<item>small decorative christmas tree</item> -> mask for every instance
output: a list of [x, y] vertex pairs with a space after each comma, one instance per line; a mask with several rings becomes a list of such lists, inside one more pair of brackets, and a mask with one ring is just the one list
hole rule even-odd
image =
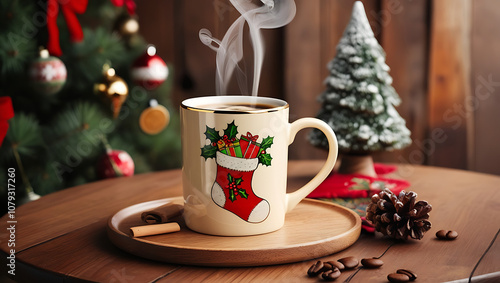
[[[400, 99], [392, 85], [392, 78], [388, 73], [389, 67], [385, 62], [385, 53], [375, 38], [370, 26], [362, 2], [358, 1], [354, 4], [351, 18], [337, 47], [337, 53], [335, 57], [328, 65], [330, 73], [325, 82], [327, 88], [319, 97], [322, 107], [317, 116], [329, 124], [336, 133], [340, 151], [343, 155], [340, 173], [357, 173], [372, 176], [376, 176], [373, 166], [373, 160], [369, 154], [373, 152], [400, 149], [411, 144], [410, 131], [406, 128], [404, 119], [400, 117], [394, 107], [400, 104]], [[319, 130], [313, 130], [309, 137], [310, 142], [315, 146], [327, 148], [328, 144], [325, 136]]]

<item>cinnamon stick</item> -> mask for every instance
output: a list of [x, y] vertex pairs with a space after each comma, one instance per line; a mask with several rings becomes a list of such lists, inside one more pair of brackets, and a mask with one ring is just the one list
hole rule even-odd
[[170, 223], [159, 224], [140, 226], [132, 227], [131, 226], [130, 231], [133, 237], [141, 237], [154, 235], [170, 233], [180, 231], [180, 227], [178, 223], [174, 222]]
[[182, 215], [183, 211], [183, 206], [178, 204], [169, 203], [162, 206], [156, 208], [152, 210], [141, 213], [141, 219], [148, 224], [165, 223], [170, 221], [174, 218]]

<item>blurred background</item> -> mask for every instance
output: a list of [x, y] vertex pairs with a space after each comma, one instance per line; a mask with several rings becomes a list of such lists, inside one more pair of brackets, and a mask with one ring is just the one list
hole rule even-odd
[[[41, 195], [65, 188], [113, 176], [117, 164], [104, 164], [103, 160], [118, 158], [120, 152], [110, 153], [111, 149], [123, 150], [131, 156], [135, 167], [135, 174], [181, 167], [178, 108], [182, 99], [215, 94], [215, 52], [200, 42], [198, 32], [203, 28], [210, 30], [215, 38], [222, 39], [228, 28], [240, 15], [228, 0], [159, 0], [137, 1], [131, 12], [134, 1], [89, 1], [86, 11], [78, 13], [77, 1], [65, 2], [75, 14], [83, 29], [83, 39], [76, 41], [63, 14], [65, 5], [55, 1], [48, 1], [62, 10], [54, 18], [60, 31], [61, 54], [56, 55], [67, 67], [67, 82], [57, 94], [41, 94], [34, 91], [28, 79], [38, 49], [47, 43], [47, 26], [43, 15], [47, 14], [46, 2], [17, 1], [2, 1], [0, 21], [0, 96], [11, 96], [16, 113], [1, 149], [0, 169], [5, 172], [12, 167], [19, 171], [19, 186], [33, 187], [34, 191]], [[500, 95], [500, 32], [500, 4], [494, 0], [364, 0], [364, 6], [371, 26], [377, 39], [384, 49], [395, 89], [403, 102], [397, 109], [412, 133], [413, 144], [403, 150], [374, 154], [375, 161], [382, 162], [431, 165], [500, 175]], [[265, 55], [258, 95], [281, 98], [289, 102], [291, 121], [304, 117], [315, 117], [321, 106], [317, 99], [325, 89], [324, 81], [329, 72], [327, 65], [335, 56], [337, 44], [350, 18], [354, 0], [295, 0], [297, 11], [294, 21], [282, 28], [263, 31]], [[159, 86], [141, 85], [130, 75], [152, 60], [146, 53], [147, 44], [154, 44], [158, 55], [168, 66], [168, 78]], [[95, 91], [97, 83], [110, 83], [103, 71], [104, 65], [110, 65], [128, 86], [127, 98], [120, 111], [110, 111], [111, 98]], [[307, 140], [307, 131], [301, 131], [291, 146], [290, 159], [324, 159], [327, 152], [313, 147]], [[167, 128], [145, 129], [139, 118], [146, 110], [159, 109], [151, 100], [159, 104], [164, 117], [165, 110], [170, 114]], [[249, 70], [253, 61], [251, 43], [246, 38], [244, 59]], [[235, 82], [228, 88], [235, 93], [240, 92]], [[131, 164], [124, 161], [123, 170], [130, 169]], [[6, 183], [5, 176], [0, 176], [2, 184]]]
[[[485, 173], [500, 174], [500, 94], [500, 31], [500, 2], [492, 0], [364, 0], [363, 4], [375, 35], [387, 54], [386, 63], [390, 66], [393, 85], [403, 102], [397, 109], [412, 133], [413, 145], [401, 151], [380, 153], [375, 156], [375, 161], [421, 164], [471, 170]], [[348, 22], [354, 0], [296, 0], [297, 14], [291, 23], [283, 28], [264, 31], [266, 52], [259, 91], [260, 95], [283, 98], [290, 103], [291, 120], [316, 114], [321, 105], [315, 99], [325, 88], [323, 82], [328, 74], [327, 63], [334, 58], [336, 46]], [[208, 28], [216, 38], [222, 38], [228, 28], [239, 15], [227, 0], [185, 0], [169, 1], [153, 0], [138, 3], [138, 10], [142, 33], [147, 40], [156, 44], [161, 55], [175, 66], [175, 76], [173, 98], [176, 105], [184, 98], [210, 94], [215, 90], [215, 53], [199, 42], [198, 31], [202, 28]], [[292, 146], [290, 153], [292, 159], [306, 159], [323, 158], [324, 152], [309, 145], [304, 130]], [[245, 59], [251, 63], [251, 52]]]

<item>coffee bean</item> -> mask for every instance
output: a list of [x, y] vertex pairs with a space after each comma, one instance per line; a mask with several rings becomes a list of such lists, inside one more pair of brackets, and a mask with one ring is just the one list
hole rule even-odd
[[323, 271], [325, 271], [333, 269], [335, 267], [329, 262], [324, 262], [323, 265], [324, 263]]
[[365, 258], [361, 260], [361, 264], [366, 268], [377, 268], [381, 267], [384, 263], [382, 260], [375, 258]]
[[444, 230], [440, 230], [436, 233], [436, 237], [439, 239], [446, 240], [453, 240], [457, 238], [458, 236], [458, 232], [454, 231], [447, 230], [449, 231]]
[[447, 231], [443, 230], [438, 230], [440, 231], [436, 232], [436, 237], [439, 239], [446, 239]]
[[389, 282], [394, 282], [398, 283], [402, 282], [406, 282], [410, 281], [410, 277], [409, 276], [405, 274], [396, 273], [392, 273], [388, 275], [387, 278]]
[[313, 277], [318, 276], [322, 271], [323, 273], [324, 264], [320, 261], [318, 261], [315, 263], [308, 269], [307, 274], [309, 277]]
[[448, 231], [446, 235], [446, 238], [450, 240], [453, 240], [457, 238], [458, 236], [458, 232], [454, 231]]
[[344, 265], [345, 269], [352, 269], [359, 265], [359, 260], [356, 258], [352, 256], [348, 257], [345, 257], [338, 260], [338, 261]]
[[341, 262], [337, 261], [330, 261], [323, 263], [326, 265], [324, 266], [328, 265], [332, 266], [331, 270], [332, 269], [335, 267], [339, 269], [340, 270], [344, 270], [345, 268], [345, 267]]
[[322, 278], [327, 281], [333, 281], [340, 277], [341, 273], [339, 269], [335, 267], [332, 269], [330, 269], [322, 273]]
[[413, 281], [417, 279], [417, 277], [416, 273], [410, 270], [404, 269], [398, 269], [396, 273], [400, 274], [404, 274], [408, 276], [410, 279], [410, 281]]

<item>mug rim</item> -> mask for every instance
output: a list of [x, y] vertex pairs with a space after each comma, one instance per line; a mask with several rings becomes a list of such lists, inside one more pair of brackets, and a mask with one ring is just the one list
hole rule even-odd
[[[276, 98], [254, 96], [234, 95], [221, 95], [219, 96], [205, 96], [186, 99], [181, 103], [181, 108], [194, 111], [203, 112], [227, 114], [248, 114], [265, 113], [274, 112], [289, 108], [289, 104], [286, 101]], [[223, 109], [211, 109], [203, 106], [203, 105], [218, 104], [222, 103], [226, 104], [229, 103], [237, 103], [260, 104], [266, 104], [274, 106], [273, 108], [240, 111]]]

